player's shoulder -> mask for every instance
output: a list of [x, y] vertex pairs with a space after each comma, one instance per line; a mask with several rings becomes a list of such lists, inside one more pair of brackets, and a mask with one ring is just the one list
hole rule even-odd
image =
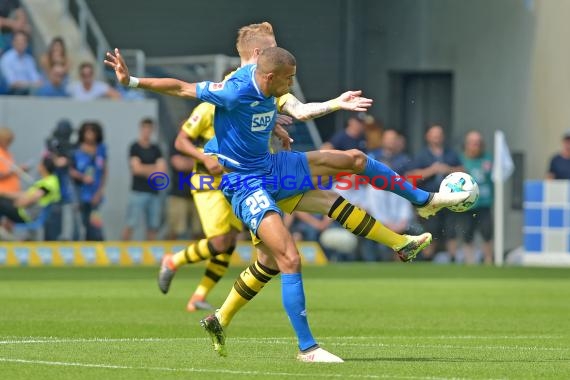
[[249, 88], [252, 83], [254, 77], [254, 73], [256, 65], [250, 64], [241, 67], [234, 72], [231, 76], [224, 81], [229, 84], [232, 84], [239, 88]]

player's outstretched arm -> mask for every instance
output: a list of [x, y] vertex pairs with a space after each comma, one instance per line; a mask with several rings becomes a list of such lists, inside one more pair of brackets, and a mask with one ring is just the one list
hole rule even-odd
[[282, 111], [298, 119], [303, 121], [323, 116], [327, 114], [341, 109], [350, 111], [363, 112], [367, 110], [373, 103], [372, 99], [365, 98], [361, 96], [362, 91], [347, 91], [336, 98], [328, 101], [315, 103], [303, 103], [291, 94], [282, 106]]
[[114, 53], [107, 52], [104, 62], [106, 65], [114, 70], [118, 81], [125, 86], [134, 87], [172, 96], [196, 99], [196, 83], [189, 83], [173, 78], [139, 78], [131, 77], [127, 66], [123, 58], [120, 53], [119, 49], [115, 48]]

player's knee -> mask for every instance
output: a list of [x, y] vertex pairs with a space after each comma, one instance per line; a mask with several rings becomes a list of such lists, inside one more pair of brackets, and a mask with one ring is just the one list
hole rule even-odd
[[359, 173], [363, 171], [364, 171], [368, 159], [366, 155], [361, 151], [356, 149], [352, 149], [346, 152], [350, 155], [350, 156], [352, 160], [352, 169], [355, 173]]
[[235, 240], [231, 234], [220, 235], [209, 239], [209, 243], [210, 243], [213, 249], [213, 255], [224, 253], [228, 253], [228, 252], [232, 246], [235, 246]]
[[280, 271], [284, 273], [288, 273], [299, 272], [301, 267], [301, 263], [300, 256], [296, 250], [292, 251], [289, 251], [282, 255], [277, 258], [277, 263]]

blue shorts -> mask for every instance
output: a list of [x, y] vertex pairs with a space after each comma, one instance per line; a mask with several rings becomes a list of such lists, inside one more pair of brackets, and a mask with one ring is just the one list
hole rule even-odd
[[258, 226], [266, 213], [272, 211], [283, 214], [276, 203], [281, 200], [312, 190], [313, 188], [303, 185], [302, 179], [310, 180], [311, 176], [308, 161], [305, 153], [284, 151], [271, 155], [271, 163], [265, 172], [234, 172], [224, 175], [220, 184], [220, 188], [230, 203], [236, 216], [245, 223], [252, 232], [257, 235]]
[[158, 194], [144, 192], [132, 191], [129, 195], [126, 219], [126, 225], [131, 228], [135, 228], [140, 225], [146, 223], [146, 228], [153, 230], [159, 230], [161, 223], [161, 212], [162, 208], [161, 199]]

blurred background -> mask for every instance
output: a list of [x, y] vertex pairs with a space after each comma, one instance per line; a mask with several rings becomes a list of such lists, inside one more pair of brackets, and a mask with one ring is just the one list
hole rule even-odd
[[[295, 54], [298, 64], [294, 94], [310, 102], [331, 99], [347, 89], [360, 89], [375, 102], [368, 114], [335, 113], [309, 123], [296, 123], [288, 128], [295, 141], [294, 149], [307, 150], [324, 147], [340, 149], [359, 148], [403, 173], [420, 173], [427, 179], [419, 184], [427, 190], [436, 190], [442, 178], [454, 168], [469, 172], [482, 187], [481, 203], [467, 215], [446, 214], [429, 222], [419, 221], [408, 203], [364, 191], [346, 196], [398, 231], [416, 233], [427, 230], [438, 237], [432, 249], [422, 255], [424, 260], [493, 263], [494, 186], [492, 179], [495, 131], [503, 131], [514, 167], [504, 184], [504, 230], [499, 258], [512, 251], [511, 262], [525, 262], [525, 254], [552, 263], [568, 263], [570, 239], [570, 191], [565, 180], [570, 179], [570, 70], [570, 52], [561, 42], [570, 32], [570, 1], [496, 0], [292, 0], [283, 3], [252, 0], [233, 2], [228, 0], [149, 2], [130, 0], [0, 0], [1, 53], [0, 116], [0, 194], [27, 190], [43, 175], [35, 168], [47, 157], [53, 158], [62, 198], [44, 211], [46, 205], [27, 223], [2, 222], [2, 240], [94, 241], [105, 240], [189, 240], [201, 237], [200, 223], [192, 207], [189, 191], [176, 192], [176, 185], [155, 194], [160, 200], [160, 228], [151, 235], [143, 217], [126, 233], [127, 207], [132, 179], [129, 163], [131, 144], [145, 139], [141, 124], [151, 124], [153, 142], [168, 165], [177, 153], [171, 144], [180, 126], [197, 103], [162, 97], [118, 86], [102, 63], [105, 52], [114, 47], [121, 48], [135, 76], [170, 76], [188, 81], [217, 80], [226, 68], [239, 65], [234, 41], [239, 27], [268, 20], [273, 25], [278, 44]], [[343, 235], [328, 219], [297, 212], [286, 220], [299, 241], [320, 241], [329, 260], [392, 261], [392, 254], [381, 247]], [[172, 196], [188, 200], [187, 219], [182, 230], [169, 216], [169, 200]], [[438, 151], [447, 152], [435, 161], [425, 158]], [[445, 164], [447, 169], [429, 171], [435, 163]]]

